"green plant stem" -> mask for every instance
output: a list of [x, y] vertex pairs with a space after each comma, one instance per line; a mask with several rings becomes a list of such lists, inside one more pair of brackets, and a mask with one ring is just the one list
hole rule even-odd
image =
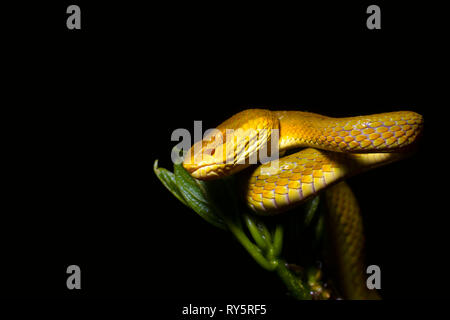
[[293, 297], [299, 300], [310, 300], [311, 296], [309, 292], [300, 279], [297, 278], [293, 273], [287, 269], [285, 261], [279, 260], [276, 270], [277, 273], [284, 283]]
[[281, 253], [282, 248], [283, 244], [283, 227], [281, 224], [277, 224], [274, 234], [273, 241], [273, 255], [276, 257], [278, 257]]
[[[203, 218], [215, 226], [225, 229], [227, 228], [242, 245], [258, 264], [268, 271], [276, 271], [278, 275], [285, 284], [291, 295], [297, 299], [307, 300], [311, 299], [310, 293], [301, 280], [292, 273], [286, 266], [285, 261], [278, 258], [281, 252], [283, 244], [283, 227], [277, 224], [273, 236], [269, 231], [266, 226], [257, 219], [253, 219], [249, 215], [244, 215], [245, 224], [249, 230], [256, 244], [249, 239], [244, 231], [243, 225], [241, 220], [236, 213], [234, 218], [221, 214], [219, 209], [210, 200], [207, 195], [206, 185], [192, 178], [184, 169], [181, 165], [174, 165], [174, 173], [159, 167], [157, 159], [154, 164], [154, 172], [168, 190], [183, 203], [195, 211]], [[316, 209], [318, 200], [315, 200], [309, 214], [311, 217]], [[227, 183], [228, 192], [232, 195], [232, 190], [229, 184]], [[236, 203], [232, 196], [236, 212], [238, 212]]]
[[277, 260], [269, 261], [264, 257], [261, 251], [255, 244], [250, 241], [241, 228], [237, 227], [231, 220], [226, 219], [226, 223], [229, 229], [236, 238], [243, 246], [254, 259], [259, 264], [265, 269], [271, 271], [275, 270], [277, 266], [278, 262]]
[[244, 215], [244, 219], [246, 223], [247, 227], [256, 243], [260, 249], [265, 250], [267, 249], [269, 245], [268, 244], [261, 234], [260, 231], [253, 221], [250, 216], [246, 215]]

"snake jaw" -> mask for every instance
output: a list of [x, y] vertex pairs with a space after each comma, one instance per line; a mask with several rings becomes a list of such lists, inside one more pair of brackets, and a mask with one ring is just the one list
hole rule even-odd
[[210, 165], [206, 165], [199, 167], [197, 167], [192, 171], [190, 173], [194, 178], [202, 180], [208, 180], [215, 179], [221, 177], [221, 173], [223, 172], [225, 167], [221, 168], [221, 166], [214, 164], [208, 164]]
[[195, 179], [206, 180], [216, 179], [226, 175], [232, 169], [230, 165], [233, 161], [227, 158], [225, 161], [218, 156], [223, 153], [223, 146], [213, 146], [203, 143], [199, 151], [195, 154], [195, 144], [191, 149], [189, 153], [184, 157], [183, 166]]

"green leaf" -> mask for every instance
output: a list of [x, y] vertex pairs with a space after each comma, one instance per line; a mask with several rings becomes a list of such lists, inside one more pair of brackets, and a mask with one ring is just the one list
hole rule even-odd
[[153, 168], [156, 175], [165, 187], [179, 200], [184, 204], [188, 206], [187, 202], [186, 202], [178, 188], [175, 179], [175, 175], [171, 172], [166, 169], [162, 168], [158, 168], [158, 161], [156, 158]]
[[166, 188], [179, 200], [185, 205], [191, 208], [203, 218], [214, 226], [224, 229], [227, 229], [222, 219], [218, 216], [217, 211], [212, 203], [206, 198], [206, 188], [205, 184], [191, 177], [187, 171], [183, 168], [181, 164], [175, 164], [174, 167], [175, 174], [166, 169], [158, 167], [158, 160], [155, 160], [154, 165], [154, 171], [156, 175]]
[[259, 220], [255, 220], [256, 225], [259, 230], [262, 237], [268, 244], [270, 247], [272, 243], [272, 237], [267, 227], [263, 222]]
[[323, 238], [325, 226], [324, 216], [322, 215], [320, 215], [315, 230], [315, 242], [320, 243], [320, 242]]
[[277, 224], [276, 227], [273, 238], [273, 254], [275, 258], [279, 257], [280, 254], [282, 249], [283, 241], [283, 227], [281, 224]]
[[289, 290], [290, 294], [295, 298], [299, 300], [310, 300], [311, 298], [309, 291], [301, 280], [301, 279], [297, 277], [291, 272], [290, 272], [286, 266], [286, 263], [282, 260], [280, 260], [276, 269], [278, 274]]
[[204, 219], [215, 226], [226, 230], [226, 227], [222, 219], [220, 216], [219, 211], [208, 197], [205, 184], [196, 180], [183, 168], [181, 164], [174, 164], [175, 182], [182, 196], [190, 207]]
[[207, 203], [208, 201], [204, 187], [201, 182], [199, 182], [194, 178], [183, 168], [182, 164], [174, 164], [174, 170], [175, 178], [178, 188], [184, 193], [183, 191], [187, 192], [190, 196], [195, 198], [197, 200], [202, 202]]
[[320, 196], [317, 196], [312, 199], [308, 201], [305, 205], [305, 218], [304, 220], [305, 226], [309, 226], [312, 221], [314, 217], [316, 212], [319, 205], [320, 200]]
[[244, 217], [243, 217], [246, 223], [248, 229], [253, 238], [256, 243], [256, 244], [261, 250], [265, 250], [268, 248], [268, 244], [262, 233], [260, 228], [258, 228], [257, 224], [254, 220], [252, 216], [245, 214]]

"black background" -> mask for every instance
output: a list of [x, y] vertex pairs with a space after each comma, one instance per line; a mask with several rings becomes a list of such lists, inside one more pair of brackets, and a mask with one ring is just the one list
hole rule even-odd
[[[354, 177], [349, 181], [359, 199], [365, 221], [369, 263], [380, 265], [382, 272], [382, 296], [387, 299], [448, 297], [447, 231], [445, 129], [447, 70], [443, 9], [435, 5], [374, 2], [382, 9], [382, 30], [368, 30], [365, 24], [369, 2], [356, 4], [318, 2], [314, 5], [242, 3], [141, 5], [124, 2], [100, 2], [74, 1], [82, 10], [82, 30], [67, 30], [65, 8], [71, 3], [62, 1], [54, 4], [24, 4], [4, 11], [5, 65], [3, 91], [4, 152], [2, 206], [0, 241], [2, 252], [0, 296], [9, 297], [140, 297], [175, 300], [182, 304], [198, 301], [216, 301], [224, 303], [286, 299], [284, 287], [275, 276], [260, 268], [230, 235], [210, 226], [176, 200], [161, 185], [152, 172], [153, 160], [159, 159], [160, 166], [170, 168], [171, 132], [179, 127], [193, 131], [193, 120], [203, 120], [203, 129], [213, 127], [243, 108], [257, 107], [311, 111], [333, 116], [348, 116], [408, 109], [421, 113], [425, 119], [425, 129], [418, 153], [412, 158]], [[82, 291], [69, 291], [66, 287], [66, 267], [72, 264], [80, 265], [82, 272]]]

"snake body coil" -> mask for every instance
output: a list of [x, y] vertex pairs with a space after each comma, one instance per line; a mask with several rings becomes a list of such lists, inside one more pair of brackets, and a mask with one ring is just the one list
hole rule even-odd
[[[366, 288], [363, 279], [363, 236], [361, 219], [357, 202], [351, 191], [344, 182], [339, 182], [355, 174], [405, 157], [410, 145], [415, 142], [423, 127], [423, 117], [412, 111], [403, 111], [344, 118], [334, 118], [306, 112], [294, 111], [272, 111], [261, 109], [250, 109], [238, 113], [218, 126], [216, 131], [194, 145], [184, 160], [183, 166], [196, 178], [205, 180], [218, 178], [235, 173], [249, 166], [249, 160], [270, 145], [276, 144], [280, 153], [295, 148], [306, 148], [296, 153], [260, 165], [243, 178], [242, 185], [248, 206], [256, 213], [265, 215], [279, 213], [299, 204], [323, 190], [327, 190], [326, 197], [329, 207], [329, 222], [332, 241], [335, 247], [341, 278], [341, 285], [345, 297], [355, 299], [376, 298], [376, 294]], [[276, 129], [277, 135], [272, 134]]]

